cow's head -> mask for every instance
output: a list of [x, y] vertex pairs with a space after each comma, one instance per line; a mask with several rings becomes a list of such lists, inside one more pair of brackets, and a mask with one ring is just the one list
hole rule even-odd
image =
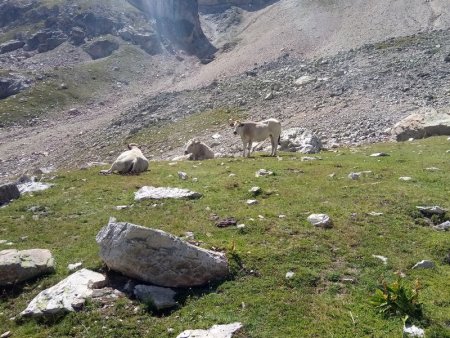
[[186, 149], [184, 153], [186, 155], [192, 153], [194, 153], [197, 145], [200, 144], [200, 141], [196, 139], [189, 140], [186, 146]]
[[236, 135], [238, 134], [241, 127], [243, 127], [243, 123], [242, 123], [238, 120], [232, 122], [231, 121], [230, 126], [234, 128], [233, 134]]
[[129, 145], [128, 143], [128, 149], [130, 149], [130, 150], [134, 148], [139, 148], [138, 144], [134, 143], [130, 143]]

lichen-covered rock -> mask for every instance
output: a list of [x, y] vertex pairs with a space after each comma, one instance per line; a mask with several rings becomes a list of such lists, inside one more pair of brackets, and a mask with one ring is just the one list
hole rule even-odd
[[50, 273], [54, 271], [54, 259], [50, 251], [45, 249], [32, 249], [19, 251], [15, 249], [7, 250], [0, 251], [0, 286], [4, 286], [25, 281], [47, 273]]
[[138, 190], [135, 194], [135, 200], [140, 201], [146, 199], [161, 199], [170, 198], [179, 199], [183, 198], [190, 199], [194, 199], [201, 198], [202, 194], [185, 189], [180, 188], [160, 187], [144, 186]]
[[81, 309], [87, 299], [91, 297], [93, 293], [93, 289], [103, 288], [106, 283], [106, 278], [101, 274], [87, 269], [83, 269], [76, 272], [52, 287], [41, 292], [32, 300], [24, 311], [20, 313], [21, 316], [40, 317], [50, 315], [60, 315], [68, 312], [72, 312]]
[[167, 287], [188, 287], [206, 284], [210, 281], [224, 279], [229, 273], [228, 263], [225, 254], [196, 247], [184, 241], [177, 237], [163, 231], [123, 222], [111, 221], [99, 231], [96, 238], [97, 242], [100, 246], [100, 256], [109, 268], [130, 277], [145, 281], [157, 285]]

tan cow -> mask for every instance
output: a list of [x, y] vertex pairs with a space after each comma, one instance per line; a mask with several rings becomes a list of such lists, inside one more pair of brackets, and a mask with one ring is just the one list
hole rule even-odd
[[243, 157], [246, 157], [246, 148], [248, 149], [247, 154], [247, 157], [249, 157], [252, 151], [252, 142], [260, 142], [270, 137], [272, 147], [271, 156], [276, 156], [277, 151], [277, 147], [280, 141], [281, 129], [281, 123], [277, 120], [273, 118], [258, 122], [251, 122], [253, 121], [245, 122], [235, 121], [230, 123], [230, 126], [234, 127], [234, 135], [240, 134], [243, 144]]
[[198, 160], [213, 159], [214, 157], [214, 152], [205, 144], [196, 139], [193, 139], [188, 142], [186, 146], [185, 155], [191, 154], [192, 155], [188, 158], [191, 160]]
[[146, 158], [138, 147], [138, 145], [132, 143], [128, 145], [129, 150], [124, 152], [120, 154], [116, 160], [112, 165], [110, 169], [100, 171], [101, 174], [110, 174], [114, 172], [118, 172], [120, 174], [135, 174], [143, 172], [147, 170], [149, 165], [148, 159]]

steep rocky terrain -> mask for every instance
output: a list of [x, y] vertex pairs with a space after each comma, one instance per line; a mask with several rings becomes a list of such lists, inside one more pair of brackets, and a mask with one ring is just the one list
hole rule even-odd
[[[316, 0], [244, 1], [143, 1], [137, 0], [108, 2], [36, 1], [8, 0], [0, 5], [0, 50], [0, 76], [9, 80], [5, 99], [0, 100], [0, 180], [43, 166], [71, 166], [94, 160], [110, 160], [135, 133], [144, 134], [149, 128], [174, 122], [192, 114], [218, 108], [228, 109], [235, 115], [249, 116], [256, 119], [271, 116], [280, 118], [285, 126], [300, 126], [314, 129], [328, 145], [381, 141], [387, 138], [385, 130], [402, 117], [422, 107], [444, 109], [449, 106], [449, 50], [450, 4], [445, 0], [421, 1], [378, 1], [369, 5], [364, 1], [350, 0], [341, 2]], [[171, 152], [152, 144], [143, 144], [144, 149], [158, 158], [180, 153], [180, 146], [189, 136], [180, 134], [179, 144], [171, 145]], [[233, 137], [224, 137], [216, 148], [224, 152], [237, 151], [239, 142]], [[210, 143], [212, 133], [218, 131], [228, 136], [224, 125], [192, 131]], [[310, 83], [297, 86], [293, 82], [303, 76], [311, 76]], [[100, 50], [104, 55], [97, 59], [92, 55]], [[109, 47], [102, 47], [106, 40]]]

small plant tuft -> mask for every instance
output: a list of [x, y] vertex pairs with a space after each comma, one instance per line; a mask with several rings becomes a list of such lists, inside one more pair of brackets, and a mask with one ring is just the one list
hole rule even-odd
[[390, 284], [383, 280], [382, 286], [377, 289], [370, 300], [371, 304], [375, 306], [376, 310], [381, 314], [387, 317], [398, 316], [419, 320], [423, 319], [423, 304], [419, 302], [419, 296], [420, 284], [417, 279], [413, 288], [405, 283], [402, 279], [399, 278], [394, 282]]

